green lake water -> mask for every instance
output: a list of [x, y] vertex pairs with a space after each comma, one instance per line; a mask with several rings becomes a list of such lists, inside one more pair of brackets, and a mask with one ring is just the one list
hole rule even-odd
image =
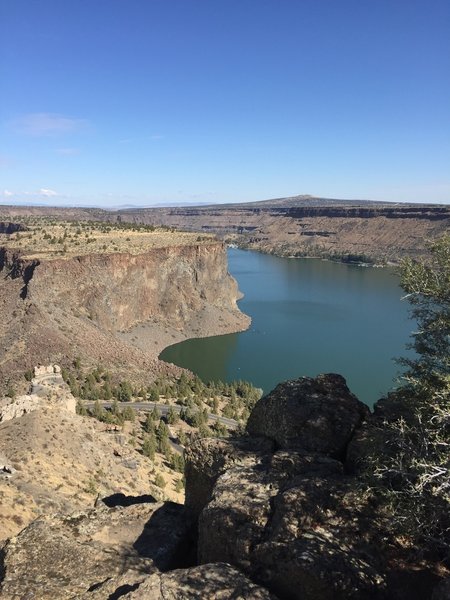
[[239, 308], [253, 319], [250, 329], [245, 332], [185, 341], [165, 349], [160, 356], [161, 359], [190, 369], [204, 380], [247, 380], [267, 392], [283, 380], [329, 372], [340, 373], [345, 377], [350, 388], [360, 399], [370, 405], [392, 387], [399, 368], [392, 359], [407, 354], [405, 347], [414, 324], [408, 317], [408, 304], [401, 300], [402, 293], [397, 277], [391, 269], [366, 268], [313, 259], [295, 259], [281, 258], [250, 251], [230, 249], [228, 255], [230, 272], [237, 280], [244, 297], [239, 303]]

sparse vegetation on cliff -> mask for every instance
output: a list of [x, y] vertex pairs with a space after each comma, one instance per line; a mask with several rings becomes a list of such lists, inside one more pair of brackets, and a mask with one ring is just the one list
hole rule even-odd
[[[187, 338], [240, 331], [248, 326], [250, 319], [241, 313], [235, 303], [239, 295], [236, 283], [228, 273], [225, 246], [210, 235], [187, 233], [152, 226], [102, 222], [73, 222], [30, 218], [19, 233], [0, 233], [0, 300], [5, 316], [0, 327], [0, 346], [5, 350], [1, 358], [0, 379], [0, 394], [5, 391], [8, 377], [16, 385], [21, 381], [24, 390], [23, 372], [37, 363], [56, 362], [68, 368], [77, 356], [88, 369], [100, 362], [122, 379], [128, 378], [133, 384], [164, 375], [179, 374], [179, 368], [156, 360], [164, 347]], [[106, 400], [112, 393], [106, 381], [103, 392]]]
[[74, 255], [113, 253], [126, 252], [132, 254], [138, 254], [150, 248], [183, 245], [187, 243], [203, 244], [214, 240], [213, 236], [207, 234], [197, 235], [176, 230], [170, 227], [128, 223], [120, 221], [114, 222], [80, 221], [62, 221], [41, 217], [21, 217], [19, 225], [25, 227], [26, 231], [18, 231], [11, 234], [0, 233], [0, 246], [17, 249], [25, 259], [35, 259], [67, 258]]

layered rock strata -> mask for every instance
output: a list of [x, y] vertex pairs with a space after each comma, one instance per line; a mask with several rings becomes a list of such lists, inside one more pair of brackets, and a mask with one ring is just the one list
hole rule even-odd
[[128, 378], [134, 374], [146, 373], [148, 378], [167, 371], [167, 367], [156, 359], [162, 348], [183, 339], [243, 330], [248, 327], [250, 319], [241, 313], [236, 304], [239, 294], [235, 280], [228, 274], [225, 248], [222, 243], [212, 241], [207, 243], [157, 247], [136, 255], [123, 253], [99, 254], [55, 258], [51, 260], [22, 258], [19, 252], [11, 248], [0, 249], [0, 299], [5, 309], [0, 327], [0, 370], [3, 378], [19, 376], [38, 361], [68, 363], [77, 356], [93, 364], [101, 364], [122, 373]]

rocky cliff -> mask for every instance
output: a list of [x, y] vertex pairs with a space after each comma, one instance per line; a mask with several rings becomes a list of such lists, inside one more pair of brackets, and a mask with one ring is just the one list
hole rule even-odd
[[189, 243], [151, 248], [138, 254], [122, 253], [98, 253], [50, 258], [25, 258], [19, 250], [10, 247], [0, 248], [0, 296], [5, 308], [0, 329], [0, 363], [3, 377], [21, 373], [37, 362], [67, 362], [78, 356], [91, 362], [149, 374], [165, 367], [155, 361], [163, 346], [190, 337], [226, 333], [246, 329], [250, 320], [238, 310], [236, 302], [239, 296], [236, 281], [228, 274], [225, 248], [221, 242], [211, 241], [199, 244]]
[[215, 233], [227, 241], [243, 247], [284, 256], [313, 256], [353, 262], [386, 263], [397, 263], [405, 256], [420, 257], [425, 255], [427, 242], [441, 236], [450, 226], [450, 206], [444, 205], [394, 203], [295, 196], [255, 202], [201, 206], [151, 208], [105, 211], [98, 209], [0, 206], [0, 219], [9, 220], [18, 216], [41, 215], [59, 219], [96, 220], [125, 223], [139, 223], [172, 227], [190, 231]]
[[[39, 518], [0, 548], [0, 590], [4, 598], [13, 599], [26, 597], [105, 599], [118, 598], [166, 600], [202, 598], [211, 599], [350, 600], [443, 600], [448, 598], [449, 582], [445, 563], [436, 565], [412, 558], [406, 541], [395, 538], [376, 498], [363, 486], [354, 471], [356, 438], [361, 452], [361, 434], [370, 418], [368, 409], [349, 391], [343, 378], [335, 373], [283, 383], [259, 401], [248, 420], [247, 435], [233, 439], [198, 439], [186, 452], [186, 506], [133, 499], [128, 503], [109, 508], [101, 505], [70, 517], [53, 515]], [[351, 464], [347, 450], [353, 444]]]
[[127, 210], [120, 213], [120, 219], [135, 222], [167, 225], [193, 231], [204, 231], [213, 232], [240, 246], [283, 256], [314, 256], [354, 262], [397, 263], [404, 256], [419, 256], [424, 255], [427, 241], [443, 234], [450, 227], [450, 207], [442, 205], [416, 205], [367, 202], [354, 202], [312, 198], [298, 197], [251, 203], [198, 207]]

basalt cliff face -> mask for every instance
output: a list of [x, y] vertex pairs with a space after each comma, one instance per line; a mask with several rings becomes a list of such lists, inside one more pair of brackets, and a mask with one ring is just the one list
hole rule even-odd
[[389, 203], [357, 200], [353, 201], [305, 196], [295, 196], [255, 202], [201, 206], [149, 208], [106, 211], [99, 209], [0, 206], [0, 219], [5, 220], [28, 216], [50, 216], [57, 219], [84, 220], [94, 219], [101, 221], [136, 223], [173, 227], [189, 231], [214, 233], [226, 241], [242, 247], [279, 255], [299, 257], [306, 256], [330, 258], [346, 262], [397, 263], [405, 256], [422, 257], [427, 254], [427, 243], [445, 233], [450, 227], [450, 209], [448, 205]]
[[41, 263], [33, 269], [33, 276], [27, 283], [27, 297], [31, 300], [42, 299], [54, 306], [63, 305], [69, 311], [83, 310], [101, 328], [111, 331], [127, 330], [136, 325], [151, 319], [156, 319], [177, 328], [187, 327], [194, 315], [200, 311], [210, 309], [237, 312], [236, 301], [238, 297], [237, 284], [228, 273], [225, 253], [222, 243], [213, 243], [206, 245], [156, 248], [147, 253], [138, 255], [120, 254], [88, 255], [76, 257], [69, 260], [53, 260]]
[[243, 330], [249, 325], [249, 319], [239, 311], [236, 301], [239, 297], [236, 281], [228, 274], [225, 248], [221, 242], [212, 241], [208, 243], [152, 248], [141, 254], [114, 253], [90, 254], [65, 258], [43, 259], [23, 258], [19, 252], [11, 248], [0, 248], [0, 298], [4, 307], [0, 335], [0, 365], [3, 378], [21, 374], [36, 363], [67, 362], [77, 356], [96, 364], [150, 374], [166, 369], [156, 358], [164, 346], [186, 338]]
[[405, 256], [419, 257], [425, 255], [427, 242], [445, 233], [450, 225], [450, 208], [442, 205], [409, 205], [337, 201], [297, 197], [285, 199], [242, 204], [200, 207], [128, 210], [120, 212], [120, 219], [133, 222], [159, 224], [195, 231], [212, 232], [239, 246], [284, 256], [306, 256], [330, 258], [346, 262], [397, 263]]

